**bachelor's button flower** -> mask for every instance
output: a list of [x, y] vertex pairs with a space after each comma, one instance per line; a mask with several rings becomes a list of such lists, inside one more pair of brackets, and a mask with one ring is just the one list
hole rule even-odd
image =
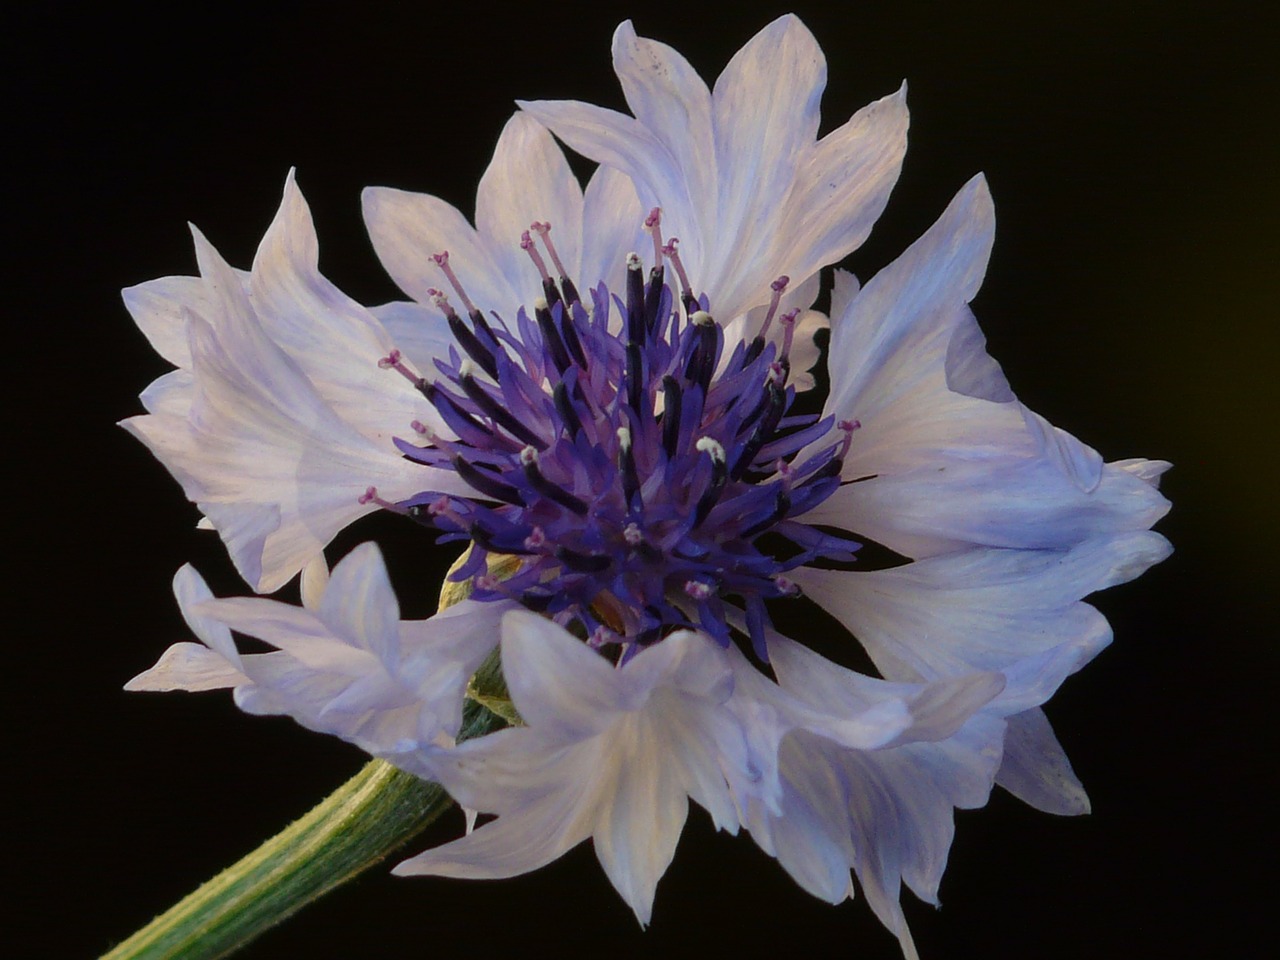
[[[170, 647], [155, 666], [131, 680], [125, 689], [143, 691], [234, 689], [236, 705], [252, 715], [287, 714], [309, 729], [338, 736], [377, 756], [393, 761], [428, 744], [451, 742], [458, 732], [466, 683], [492, 649], [505, 605], [483, 605], [464, 600], [426, 621], [403, 621], [379, 551], [373, 544], [363, 544], [342, 560], [325, 585], [322, 564], [310, 566], [302, 608], [261, 598], [214, 599], [201, 577], [188, 565], [175, 576], [174, 591], [187, 624], [201, 643], [181, 642]], [[240, 654], [231, 635], [233, 629], [266, 641], [278, 650], [264, 654]]]
[[[817, 315], [803, 314], [821, 269], [858, 245], [883, 205], [901, 159], [906, 114], [899, 94], [816, 142], [822, 56], [799, 20], [784, 16], [747, 44], [710, 93], [675, 52], [619, 27], [614, 59], [635, 119], [580, 104], [531, 103], [508, 124], [478, 194], [476, 228], [436, 198], [381, 189], [366, 193], [366, 220], [386, 268], [415, 302], [363, 311], [319, 278], [308, 213], [293, 183], [247, 281], [197, 239], [203, 278], [156, 281], [129, 296], [137, 322], [180, 369], [146, 395], [150, 416], [131, 421], [224, 536], [241, 570], [259, 590], [283, 584], [359, 513], [381, 506], [473, 546], [456, 579], [473, 578], [473, 600], [449, 622], [471, 639], [431, 691], [416, 687], [351, 624], [396, 621], [388, 591], [362, 591], [336, 572], [322, 638], [309, 615], [266, 600], [201, 602], [194, 613], [270, 641], [291, 657], [286, 675], [309, 678], [306, 651], [358, 646], [328, 701], [309, 684], [263, 683], [220, 634], [200, 634], [213, 654], [182, 648], [148, 674], [152, 687], [181, 666], [187, 687], [270, 685], [272, 709], [358, 742], [384, 712], [416, 718], [362, 744], [499, 818], [463, 840], [415, 858], [404, 870], [492, 876], [528, 871], [590, 835], [613, 882], [644, 922], [692, 796], [726, 830], [743, 826], [809, 891], [832, 901], [852, 893], [850, 868], [879, 916], [914, 954], [897, 899], [901, 882], [933, 901], [951, 838], [953, 808], [982, 805], [995, 778], [1034, 806], [1080, 813], [1088, 804], [1038, 706], [1111, 639], [1105, 621], [1080, 599], [1162, 560], [1169, 546], [1148, 528], [1168, 507], [1154, 487], [1165, 463], [1135, 460], [1112, 464], [1016, 402], [967, 308], [984, 274], [994, 223], [985, 181], [975, 177], [922, 239], [863, 289], [839, 272], [833, 298], [830, 398], [821, 417], [793, 413]], [[768, 607], [803, 593], [835, 613], [867, 648], [885, 680], [845, 672], [774, 631]], [[453, 747], [466, 673], [497, 642], [496, 617], [502, 619], [503, 670], [526, 726]], [[557, 147], [534, 117], [603, 165], [582, 195]], [[912, 561], [890, 570], [857, 571], [857, 549], [870, 537]], [[520, 558], [513, 576], [494, 578], [485, 561], [496, 555]], [[663, 833], [654, 847], [634, 824], [656, 816]], [[735, 637], [774, 669], [775, 683], [735, 646]]]

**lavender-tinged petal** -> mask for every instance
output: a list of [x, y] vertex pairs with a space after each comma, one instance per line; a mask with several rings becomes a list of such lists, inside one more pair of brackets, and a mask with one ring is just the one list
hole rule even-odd
[[433, 258], [434, 253], [450, 252], [450, 265], [474, 302], [499, 311], [513, 311], [523, 300], [517, 285], [521, 278], [507, 276], [493, 260], [484, 241], [461, 213], [451, 205], [433, 196], [384, 187], [369, 187], [362, 194], [364, 221], [379, 259], [396, 284], [418, 303], [431, 303], [431, 290], [442, 290], [452, 298], [454, 293]]
[[819, 102], [826, 78], [826, 60], [811, 33], [794, 15], [783, 16], [768, 25], [735, 54], [714, 85], [712, 111], [718, 174], [717, 223], [703, 225], [717, 242], [702, 264], [703, 285], [716, 296], [717, 306], [727, 318], [735, 316], [768, 292], [760, 289], [762, 266], [775, 239], [778, 217], [795, 181], [799, 161], [815, 142], [819, 120]]
[[613, 64], [631, 112], [670, 153], [686, 183], [695, 208], [697, 226], [705, 228], [714, 222], [717, 174], [710, 90], [685, 58], [666, 44], [637, 36], [630, 20], [619, 25], [612, 39]]
[[1004, 744], [1004, 756], [996, 782], [1022, 801], [1043, 812], [1065, 816], [1083, 815], [1090, 812], [1090, 804], [1086, 791], [1076, 776], [1043, 711], [1038, 708], [1008, 718], [1008, 728]]
[[820, 268], [839, 261], [863, 243], [882, 212], [900, 172], [906, 148], [908, 117], [905, 82], [898, 91], [859, 110], [851, 119], [816, 143], [796, 172], [793, 196], [786, 205], [786, 219], [776, 234], [772, 258], [782, 266], [782, 272], [801, 277], [816, 273]]
[[514, 611], [504, 618], [502, 628], [502, 654], [504, 675], [516, 706], [524, 720], [535, 728], [566, 741], [580, 740], [598, 734], [618, 710], [626, 708], [614, 669], [607, 661], [556, 624], [526, 611]]
[[[580, 260], [581, 225], [583, 221], [583, 193], [561, 151], [545, 128], [529, 115], [517, 112], [506, 124], [500, 136], [491, 162], [479, 184], [476, 203], [476, 228], [492, 262], [517, 292], [540, 290], [540, 276], [529, 256], [520, 248], [520, 237], [536, 220], [552, 224], [551, 238], [567, 270], [576, 273]], [[518, 304], [496, 303], [498, 309], [510, 309]]]

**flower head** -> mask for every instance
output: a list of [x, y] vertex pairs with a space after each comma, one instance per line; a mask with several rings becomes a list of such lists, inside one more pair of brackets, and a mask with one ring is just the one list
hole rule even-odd
[[[811, 894], [836, 902], [860, 889], [910, 957], [916, 954], [898, 901], [901, 883], [934, 903], [958, 807], [982, 806], [995, 782], [1042, 810], [1079, 814], [1088, 802], [1039, 707], [1111, 639], [1106, 621], [1081, 599], [1163, 560], [1169, 544], [1148, 529], [1168, 509], [1155, 484], [1166, 463], [1133, 459], [1113, 463], [1019, 404], [969, 310], [991, 251], [995, 214], [985, 180], [974, 177], [921, 239], [865, 286], [837, 270], [831, 306], [830, 392], [821, 415], [796, 413], [826, 318], [811, 309], [820, 271], [858, 246], [885, 205], [906, 147], [904, 91], [870, 106], [820, 141], [816, 136], [825, 62], [798, 19], [781, 17], [737, 53], [711, 91], [674, 50], [618, 27], [613, 61], [634, 117], [579, 103], [530, 103], [506, 125], [477, 196], [475, 226], [438, 198], [382, 188], [365, 191], [365, 219], [382, 262], [413, 301], [363, 309], [318, 275], [314, 229], [294, 179], [249, 274], [235, 272], [197, 235], [200, 278], [166, 278], [125, 292], [137, 323], [178, 369], [143, 394], [149, 414], [126, 422], [180, 479], [256, 590], [270, 591], [304, 569], [304, 610], [264, 599], [212, 600], [190, 570], [175, 585], [199, 645], [180, 644], [130, 686], [147, 689], [232, 687], [245, 710], [287, 714], [444, 786], [463, 803], [498, 819], [397, 869], [460, 876], [507, 876], [535, 869], [590, 836], [609, 878], [644, 924], [693, 798], [723, 830], [744, 829]], [[379, 553], [365, 545], [343, 560], [322, 592], [323, 548], [343, 525], [382, 508], [471, 546], [454, 579], [471, 581], [471, 599], [424, 622], [402, 622]], [[827, 608], [865, 647], [881, 676], [843, 670], [774, 629], [769, 609], [803, 596]], [[455, 745], [468, 678], [497, 647], [518, 727]], [[602, 165], [582, 192], [551, 134]], [[902, 555], [900, 567], [859, 570], [858, 547], [871, 539]], [[231, 629], [267, 640], [277, 653], [240, 655]]]

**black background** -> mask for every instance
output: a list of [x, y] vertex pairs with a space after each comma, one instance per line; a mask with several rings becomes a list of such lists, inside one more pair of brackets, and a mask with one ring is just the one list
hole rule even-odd
[[[280, 720], [243, 717], [224, 695], [125, 695], [120, 686], [184, 633], [168, 589], [173, 570], [191, 559], [221, 593], [246, 592], [173, 480], [113, 422], [141, 411], [136, 392], [167, 368], [128, 321], [118, 288], [195, 267], [183, 221], [195, 221], [234, 264], [247, 267], [291, 164], [315, 212], [326, 274], [365, 303], [396, 298], [362, 231], [357, 194], [368, 183], [435, 192], [471, 215], [476, 184], [514, 99], [571, 97], [623, 106], [609, 63], [609, 36], [620, 18], [680, 48], [708, 79], [774, 15], [796, 9], [821, 41], [830, 62], [824, 131], [908, 77], [913, 131], [904, 173], [879, 227], [849, 264], [865, 279], [927, 227], [971, 173], [988, 173], [1000, 221], [990, 273], [974, 307], [1021, 399], [1113, 458], [1144, 455], [1176, 462], [1164, 485], [1175, 511], [1160, 525], [1178, 552], [1141, 580], [1098, 597], [1118, 641], [1058, 695], [1048, 710], [1095, 804], [1092, 817], [1064, 820], [1032, 812], [998, 793], [984, 811], [962, 813], [938, 912], [911, 901], [907, 913], [925, 958], [1264, 956], [1274, 835], [1275, 578], [1278, 248], [1277, 32], [1264, 3], [667, 3], [632, 4], [273, 4], [268, 11], [227, 3], [95, 9], [56, 4], [6, 13], [7, 137], [5, 301], [10, 425], [10, 595], [19, 615], [6, 626], [9, 866], [7, 956], [93, 957], [317, 801], [363, 763], [358, 751]], [[710, 949], [752, 957], [822, 950], [893, 959], [898, 949], [860, 901], [836, 909], [808, 898], [746, 839], [717, 835], [695, 811], [643, 935], [585, 847], [532, 876], [496, 883], [394, 878], [377, 869], [259, 940], [245, 958], [690, 954]], [[340, 542], [382, 537], [408, 616], [426, 615], [447, 556], [395, 525], [369, 520]], [[449, 818], [425, 842], [455, 836], [461, 820]]]

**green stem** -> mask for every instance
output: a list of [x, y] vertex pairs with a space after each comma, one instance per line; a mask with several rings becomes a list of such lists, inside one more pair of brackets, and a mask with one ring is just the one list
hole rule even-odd
[[[453, 800], [440, 788], [376, 759], [303, 817], [191, 894], [103, 956], [102, 960], [157, 960], [180, 957], [184, 960], [208, 960], [229, 955], [304, 906], [392, 854], [452, 806]], [[480, 735], [502, 725], [502, 721], [487, 709], [468, 703], [469, 722], [461, 738]]]

